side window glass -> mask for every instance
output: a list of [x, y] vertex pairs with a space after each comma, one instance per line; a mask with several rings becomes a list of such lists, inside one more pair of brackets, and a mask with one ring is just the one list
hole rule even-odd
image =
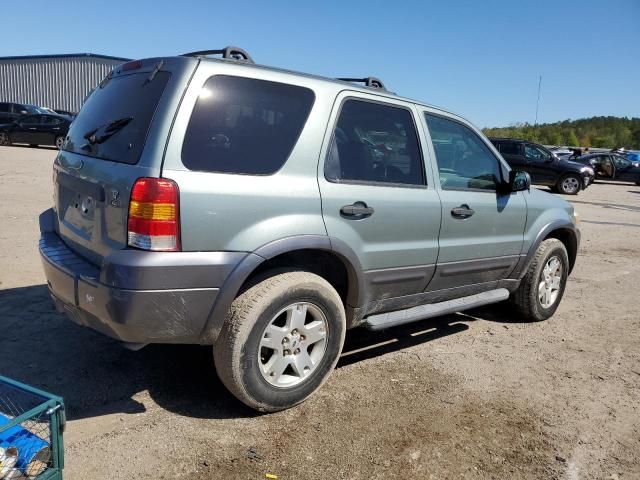
[[538, 163], [542, 163], [550, 157], [546, 152], [539, 148], [533, 145], [525, 144], [524, 148], [525, 152], [525, 156], [526, 158]]
[[505, 142], [499, 144], [499, 151], [504, 155], [519, 155], [519, 145], [515, 143], [511, 142]]
[[23, 105], [17, 104], [13, 104], [13, 113], [18, 114], [25, 114], [22, 112], [27, 112], [27, 110]]
[[10, 112], [9, 105], [10, 104], [4, 103], [0, 103], [0, 113], [8, 113]]
[[496, 190], [498, 185], [502, 182], [501, 166], [499, 161], [477, 134], [467, 127], [458, 122], [435, 115], [425, 113], [427, 123], [434, 148], [439, 172], [440, 182], [443, 189], [471, 190]]
[[630, 166], [631, 162], [618, 156], [613, 156], [613, 161], [617, 169], [618, 168], [626, 168]]
[[333, 135], [331, 147], [325, 163], [325, 177], [330, 181], [347, 181], [415, 185], [425, 185], [423, 162], [415, 126], [411, 112], [403, 108], [360, 100], [351, 99], [344, 102]]
[[258, 175], [273, 174], [284, 165], [293, 149], [306, 122], [315, 98], [312, 90], [303, 87], [255, 79], [220, 75], [210, 77], [205, 83], [193, 111], [184, 139], [182, 150], [182, 162], [188, 169], [198, 171]]

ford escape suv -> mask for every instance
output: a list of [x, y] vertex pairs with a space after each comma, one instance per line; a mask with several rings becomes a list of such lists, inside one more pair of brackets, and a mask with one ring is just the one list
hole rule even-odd
[[574, 209], [564, 200], [531, 188], [528, 174], [511, 171], [492, 144], [470, 123], [453, 113], [392, 94], [375, 78], [335, 80], [255, 65], [243, 50], [232, 48], [173, 57], [138, 60], [117, 66], [88, 97], [54, 163], [54, 207], [40, 215], [40, 251], [51, 295], [57, 307], [78, 323], [136, 347], [151, 343], [184, 343], [212, 345], [217, 373], [228, 389], [244, 403], [260, 411], [276, 411], [300, 403], [322, 385], [338, 361], [346, 330], [360, 325], [375, 331], [438, 315], [511, 299], [522, 319], [545, 320], [556, 312], [575, 261], [580, 237]]

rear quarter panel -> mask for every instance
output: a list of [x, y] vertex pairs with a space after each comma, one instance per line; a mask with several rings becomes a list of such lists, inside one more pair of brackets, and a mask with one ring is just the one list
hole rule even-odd
[[[182, 248], [186, 251], [252, 251], [273, 240], [298, 235], [327, 235], [321, 212], [321, 201], [317, 178], [318, 155], [337, 87], [295, 75], [235, 64], [203, 61], [199, 66], [184, 97], [169, 139], [161, 176], [175, 180], [180, 188], [180, 209]], [[314, 90], [315, 100], [307, 121], [293, 150], [282, 168], [272, 175], [246, 175], [190, 171], [182, 164], [181, 153], [184, 136], [193, 110], [203, 85], [210, 76], [218, 74], [247, 77], [302, 86]]]

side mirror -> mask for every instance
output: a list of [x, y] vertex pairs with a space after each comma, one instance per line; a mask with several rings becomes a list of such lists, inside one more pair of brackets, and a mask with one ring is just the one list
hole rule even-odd
[[553, 162], [555, 158], [553, 157], [555, 156], [551, 155], [550, 156], [546, 158], [545, 163], [549, 163]]
[[530, 190], [531, 184], [531, 178], [528, 172], [521, 171], [513, 171], [513, 170], [509, 172], [509, 187], [511, 192], [515, 192], [527, 190]]

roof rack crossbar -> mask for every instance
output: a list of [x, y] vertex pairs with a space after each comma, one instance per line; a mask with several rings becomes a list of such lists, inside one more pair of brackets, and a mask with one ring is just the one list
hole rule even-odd
[[198, 56], [221, 55], [223, 59], [227, 59], [246, 62], [249, 63], [255, 63], [252, 58], [244, 49], [238, 47], [230, 46], [224, 47], [226, 48], [215, 50], [209, 50], [197, 51], [183, 54], [182, 56], [196, 57]]
[[338, 78], [338, 80], [349, 82], [364, 83], [366, 87], [374, 88], [384, 90], [386, 91], [386, 88], [381, 80], [375, 77], [367, 77], [363, 78]]

